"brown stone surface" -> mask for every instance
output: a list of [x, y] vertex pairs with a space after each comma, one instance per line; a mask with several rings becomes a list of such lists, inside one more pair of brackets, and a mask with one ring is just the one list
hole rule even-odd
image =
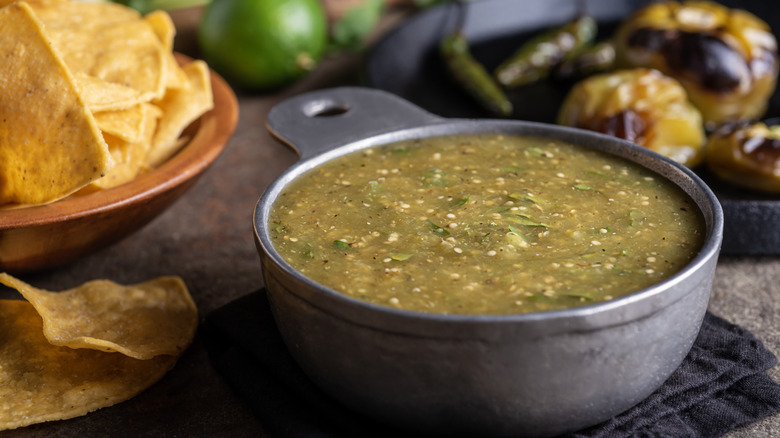
[[[327, 60], [316, 73], [290, 88], [274, 94], [239, 95], [240, 117], [236, 132], [222, 155], [189, 192], [166, 212], [140, 231], [115, 245], [64, 267], [23, 277], [29, 282], [39, 287], [55, 290], [65, 289], [98, 277], [125, 283], [139, 282], [156, 276], [174, 274], [182, 276], [188, 285], [202, 316], [221, 306], [262, 286], [259, 261], [253, 241], [251, 220], [254, 205], [266, 186], [281, 172], [297, 160], [294, 153], [274, 140], [263, 125], [266, 114], [274, 104], [288, 97], [311, 89], [358, 83], [359, 55], [343, 55]], [[265, 436], [261, 425], [210, 366], [204, 347], [196, 340], [177, 365], [162, 381], [134, 399], [75, 419], [42, 424], [0, 433], [2, 437], [151, 436], [158, 437], [231, 436]], [[710, 308], [713, 312], [752, 331], [775, 353], [780, 352], [780, 281], [780, 258], [722, 258], [718, 266]], [[173, 14], [179, 27], [178, 51], [197, 56], [197, 47], [193, 39], [198, 10], [189, 10]], [[763, 437], [780, 436], [780, 417], [776, 416], [732, 432], [729, 437]], [[14, 296], [9, 290], [0, 289], [0, 298]], [[777, 367], [769, 372], [776, 379], [780, 378], [780, 371]]]

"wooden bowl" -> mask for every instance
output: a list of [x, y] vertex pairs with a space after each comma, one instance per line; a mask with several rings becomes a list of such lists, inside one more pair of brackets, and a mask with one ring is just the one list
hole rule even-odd
[[[0, 270], [15, 273], [37, 271], [63, 264], [116, 242], [143, 227], [180, 197], [217, 158], [235, 129], [238, 117], [238, 108], [236, 96], [226, 82], [212, 71], [210, 75], [214, 99], [214, 108], [200, 117], [185, 132], [193, 137], [178, 153], [158, 168], [123, 185], [85, 195], [68, 198], [46, 205], [4, 210], [0, 210]], [[178, 56], [179, 63], [187, 63], [187, 57]]]

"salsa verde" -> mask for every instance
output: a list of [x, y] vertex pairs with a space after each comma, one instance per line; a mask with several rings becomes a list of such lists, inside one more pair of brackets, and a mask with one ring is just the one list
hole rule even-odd
[[691, 261], [703, 244], [703, 218], [697, 206], [683, 191], [655, 173], [621, 158], [556, 140], [535, 137], [489, 134], [475, 134], [415, 139], [364, 149], [329, 161], [299, 176], [284, 189], [273, 205], [268, 228], [275, 248], [289, 264], [307, 277], [340, 293], [376, 304], [415, 311], [448, 314], [505, 314], [544, 311], [606, 301], [641, 289], [670, 277]]

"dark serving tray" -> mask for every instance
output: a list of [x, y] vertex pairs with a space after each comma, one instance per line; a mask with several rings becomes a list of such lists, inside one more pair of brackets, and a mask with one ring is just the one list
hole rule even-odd
[[[449, 78], [438, 56], [438, 43], [442, 36], [453, 29], [457, 22], [458, 4], [446, 3], [412, 16], [374, 45], [367, 55], [363, 73], [366, 85], [394, 93], [433, 113], [444, 117], [475, 118], [494, 117], [477, 107]], [[648, 1], [644, 0], [484, 0], [463, 3], [465, 18], [463, 30], [471, 45], [473, 55], [491, 71], [528, 37], [548, 28], [568, 21], [584, 8], [599, 21], [599, 38], [610, 36], [621, 19]], [[732, 186], [719, 180], [702, 168], [696, 171], [717, 195], [724, 209], [725, 223], [722, 253], [732, 255], [780, 255], [780, 195], [769, 195]], [[512, 118], [554, 123], [557, 110], [571, 85], [551, 80], [508, 92], [515, 108]], [[762, 0], [727, 0], [720, 3], [750, 11], [767, 21], [777, 35], [780, 30], [780, 11], [773, 9], [773, 3]], [[772, 97], [766, 117], [780, 117], [780, 93], [776, 92]]]

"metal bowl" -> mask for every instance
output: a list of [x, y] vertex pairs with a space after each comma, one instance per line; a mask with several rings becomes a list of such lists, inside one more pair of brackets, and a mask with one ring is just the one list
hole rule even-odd
[[[259, 199], [254, 214], [255, 239], [274, 317], [289, 350], [305, 372], [321, 389], [353, 410], [404, 429], [434, 434], [485, 436], [552, 436], [597, 424], [635, 405], [656, 390], [682, 362], [697, 336], [707, 306], [723, 232], [723, 214], [715, 195], [693, 172], [649, 150], [609, 136], [553, 125], [518, 121], [447, 119], [439, 118], [390, 93], [364, 88], [336, 88], [296, 96], [272, 108], [267, 123], [272, 134], [298, 151], [302, 160], [282, 174]], [[494, 132], [555, 138], [625, 158], [658, 173], [684, 190], [700, 209], [706, 224], [706, 241], [698, 254], [684, 269], [665, 281], [613, 301], [563, 310], [527, 314], [479, 316], [426, 314], [382, 307], [355, 300], [316, 283], [294, 270], [273, 248], [267, 224], [272, 203], [293, 179], [326, 161], [363, 148], [406, 139], [475, 132]]]

